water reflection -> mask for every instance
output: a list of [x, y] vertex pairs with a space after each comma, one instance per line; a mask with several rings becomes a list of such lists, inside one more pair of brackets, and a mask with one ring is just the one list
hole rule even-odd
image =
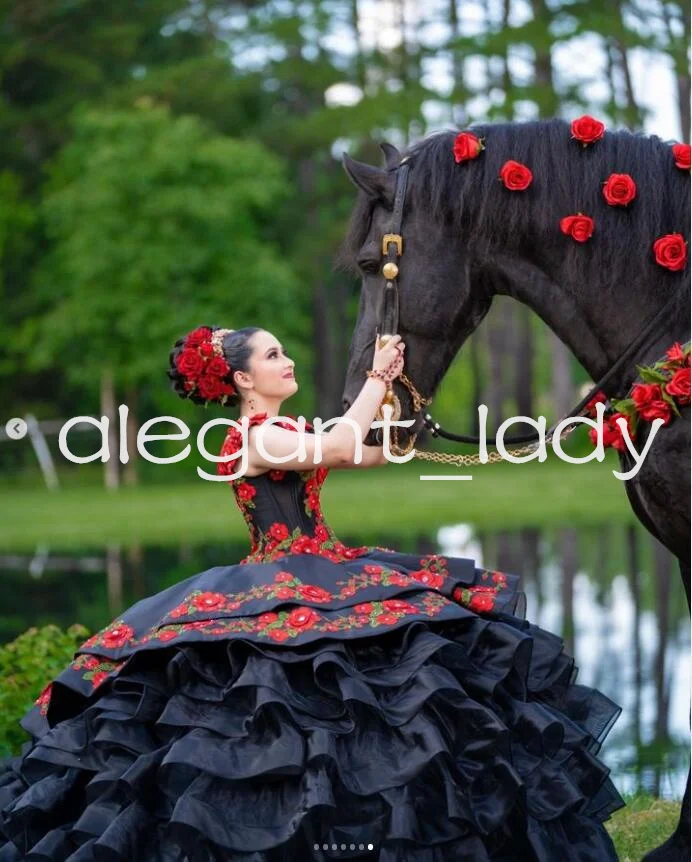
[[486, 565], [520, 574], [527, 597], [527, 616], [534, 622], [561, 635], [579, 667], [579, 682], [600, 688], [624, 708], [603, 747], [603, 757], [612, 769], [619, 790], [624, 793], [644, 791], [672, 799], [682, 796], [688, 767], [689, 737], [690, 643], [686, 601], [675, 559], [639, 526], [617, 527], [606, 525], [592, 529], [527, 530], [480, 535], [466, 525], [458, 525], [438, 531], [442, 553], [471, 556]]
[[[527, 616], [534, 622], [563, 636], [579, 667], [579, 682], [598, 687], [622, 706], [624, 711], [604, 744], [603, 755], [622, 794], [643, 790], [665, 797], [680, 797], [687, 772], [690, 661], [687, 606], [674, 559], [640, 527], [605, 525], [594, 528], [532, 529], [483, 533], [461, 524], [441, 528], [436, 536], [382, 537], [378, 543], [406, 551], [473, 557], [479, 564], [520, 574], [527, 597]], [[248, 552], [246, 542], [207, 545], [109, 547], [66, 557], [41, 547], [33, 556], [6, 555], [0, 558], [3, 588], [0, 641], [8, 641], [30, 626], [54, 622], [64, 627], [78, 620], [95, 632], [137, 600], [212, 566], [236, 562]], [[345, 543], [361, 544], [357, 536], [343, 536]]]

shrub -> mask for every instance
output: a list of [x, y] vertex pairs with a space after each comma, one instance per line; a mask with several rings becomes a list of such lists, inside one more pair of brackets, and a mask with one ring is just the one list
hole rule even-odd
[[83, 626], [76, 623], [65, 631], [52, 624], [40, 628], [32, 627], [11, 642], [0, 647], [0, 758], [19, 753], [22, 745], [29, 737], [18, 721], [31, 709], [35, 700], [47, 684], [61, 673], [71, 661], [77, 649], [91, 633]]

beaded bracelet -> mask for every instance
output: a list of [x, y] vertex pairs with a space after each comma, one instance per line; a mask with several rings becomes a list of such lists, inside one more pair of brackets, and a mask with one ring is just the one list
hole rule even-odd
[[378, 379], [383, 381], [387, 385], [391, 383], [393, 379], [386, 371], [370, 369], [371, 370], [366, 371], [366, 376], [372, 378]]

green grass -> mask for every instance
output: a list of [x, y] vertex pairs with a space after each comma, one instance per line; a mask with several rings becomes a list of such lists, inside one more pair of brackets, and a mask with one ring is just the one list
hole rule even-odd
[[[464, 522], [485, 530], [514, 529], [528, 526], [589, 525], [633, 522], [634, 518], [627, 501], [623, 483], [612, 475], [617, 459], [608, 457], [603, 463], [572, 465], [551, 457], [544, 464], [514, 465], [506, 463], [460, 469], [417, 461], [403, 465], [391, 464], [372, 470], [333, 470], [324, 487], [322, 498], [325, 515], [337, 534], [358, 536], [358, 541], [376, 543], [384, 535], [388, 537], [428, 534], [443, 525]], [[99, 486], [66, 487], [58, 491], [7, 485], [2, 488], [3, 516], [0, 522], [0, 550], [19, 552], [33, 549], [38, 541], [49, 545], [52, 550], [100, 547], [109, 542], [131, 545], [139, 543], [172, 544], [246, 538], [247, 530], [228, 486], [206, 481], [193, 474], [195, 478], [183, 484], [128, 487], [109, 493]], [[472, 474], [473, 481], [421, 481], [419, 474]]]
[[627, 806], [614, 814], [606, 825], [615, 845], [620, 862], [639, 862], [646, 853], [658, 846], [671, 835], [678, 821], [680, 803], [657, 799], [649, 796], [640, 796], [629, 800]]

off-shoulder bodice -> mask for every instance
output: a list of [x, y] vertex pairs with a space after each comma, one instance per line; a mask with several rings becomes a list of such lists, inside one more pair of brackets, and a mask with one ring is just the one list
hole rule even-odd
[[[251, 553], [240, 562], [244, 563], [269, 561], [286, 554], [304, 553], [319, 554], [336, 562], [356, 557], [368, 552], [368, 546], [347, 547], [338, 539], [322, 514], [320, 496], [322, 486], [329, 472], [328, 468], [320, 467], [303, 471], [272, 469], [257, 476], [240, 476], [230, 481], [236, 500], [250, 531]], [[240, 451], [243, 442], [241, 432], [230, 426], [220, 454], [227, 455]], [[229, 475], [237, 470], [237, 458], [219, 465], [219, 473]], [[267, 413], [257, 413], [249, 418], [249, 427], [260, 424], [267, 419]], [[290, 424], [277, 423], [281, 427], [294, 430]], [[313, 427], [306, 422], [306, 432], [313, 433]]]

